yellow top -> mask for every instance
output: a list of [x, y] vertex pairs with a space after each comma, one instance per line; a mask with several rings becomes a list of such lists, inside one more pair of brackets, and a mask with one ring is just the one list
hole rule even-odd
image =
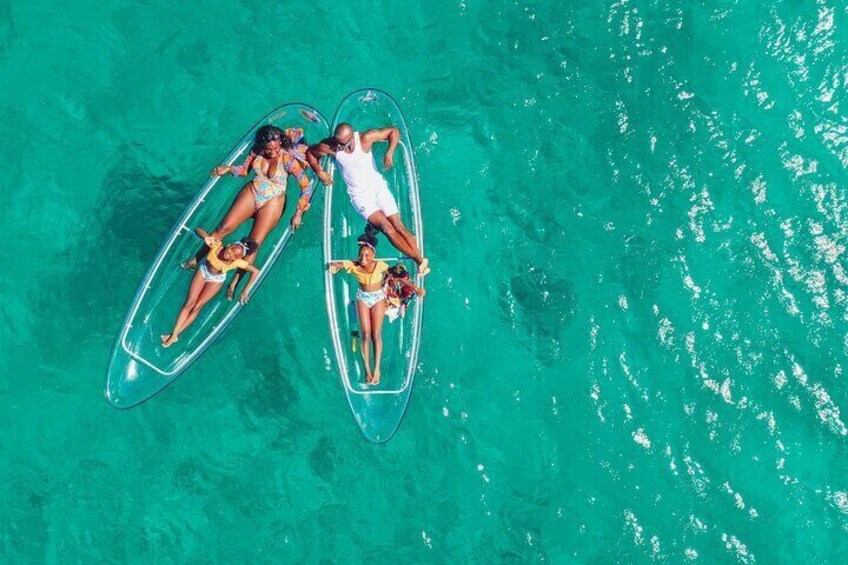
[[388, 264], [382, 261], [378, 261], [372, 273], [364, 271], [361, 266], [349, 260], [342, 261], [343, 269], [347, 272], [353, 274], [361, 285], [368, 286], [383, 282], [384, 275], [388, 268]]
[[224, 261], [217, 256], [223, 246], [220, 242], [210, 247], [210, 250], [206, 258], [208, 264], [213, 268], [221, 273], [225, 273], [231, 270], [239, 268], [245, 269], [249, 266], [248, 262], [242, 259], [238, 259], [229, 263]]

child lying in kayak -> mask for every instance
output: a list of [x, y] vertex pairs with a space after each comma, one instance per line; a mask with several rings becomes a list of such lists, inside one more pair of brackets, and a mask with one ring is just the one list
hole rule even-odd
[[404, 318], [407, 306], [415, 296], [424, 297], [427, 292], [423, 289], [410, 282], [410, 275], [403, 265], [397, 264], [387, 269], [387, 274], [385, 287], [386, 301], [388, 306], [385, 314], [391, 323], [399, 317]]
[[243, 258], [255, 252], [258, 246], [255, 240], [246, 237], [225, 247], [221, 241], [212, 237], [202, 229], [198, 228], [194, 231], [202, 238], [210, 250], [206, 256], [199, 261], [197, 271], [192, 279], [186, 299], [179, 313], [172, 332], [161, 336], [162, 344], [166, 348], [177, 342], [180, 334], [194, 321], [201, 310], [221, 289], [225, 281], [227, 272], [237, 269], [243, 269], [250, 272], [250, 280], [240, 296], [240, 302], [245, 305], [249, 298], [249, 292], [259, 271]]
[[[362, 340], [362, 354], [367, 384], [379, 384], [381, 375], [381, 362], [383, 349], [382, 332], [383, 320], [387, 305], [385, 300], [386, 296], [384, 290], [385, 278], [388, 267], [387, 263], [374, 259], [377, 242], [375, 228], [368, 223], [363, 234], [358, 239], [359, 251], [357, 261], [348, 260], [332, 262], [328, 265], [331, 275], [343, 270], [354, 276], [359, 284], [356, 296], [356, 306]], [[371, 366], [371, 348], [373, 344], [375, 366], [373, 372]]]

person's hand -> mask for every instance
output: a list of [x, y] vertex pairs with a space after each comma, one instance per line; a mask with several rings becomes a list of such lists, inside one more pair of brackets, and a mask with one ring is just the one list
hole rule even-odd
[[222, 243], [217, 239], [213, 237], [209, 236], [209, 237], [204, 238], [204, 242], [205, 242], [207, 246], [211, 247], [217, 244], [218, 244]]
[[210, 176], [222, 176], [228, 173], [228, 171], [229, 167], [225, 166], [218, 166], [211, 170]]
[[393, 155], [390, 153], [386, 153], [384, 156], [383, 160], [384, 170], [388, 170], [392, 168], [394, 163], [393, 159]]
[[308, 195], [304, 195], [299, 199], [297, 207], [297, 213], [302, 215], [304, 212], [309, 210], [311, 206], [310, 200]]
[[323, 172], [319, 173], [318, 178], [320, 179], [324, 186], [331, 186], [334, 184], [333, 181], [330, 176], [326, 171], [321, 171]]
[[302, 214], [300, 213], [295, 213], [292, 218], [291, 221], [291, 228], [293, 231], [297, 231], [300, 227], [302, 223]]
[[330, 263], [329, 267], [329, 271], [332, 276], [341, 270], [341, 265], [338, 263]]
[[239, 301], [240, 304], [244, 305], [248, 303], [250, 298], [249, 296], [249, 292], [246, 290], [240, 294]]

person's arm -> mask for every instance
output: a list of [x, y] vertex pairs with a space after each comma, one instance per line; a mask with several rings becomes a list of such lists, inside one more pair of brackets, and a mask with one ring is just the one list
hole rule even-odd
[[239, 302], [242, 304], [246, 304], [249, 300], [249, 294], [251, 289], [255, 282], [256, 277], [259, 273], [259, 269], [253, 265], [250, 264], [245, 261], [243, 266], [239, 267], [249, 272], [250, 274], [248, 282], [246, 286], [240, 295]]
[[222, 176], [230, 173], [235, 177], [242, 177], [247, 176], [250, 166], [257, 155], [251, 152], [244, 161], [242, 165], [232, 166], [219, 166], [213, 169], [210, 176]]
[[334, 183], [327, 172], [323, 170], [320, 163], [320, 159], [325, 156], [334, 154], [333, 153], [326, 139], [316, 144], [311, 146], [307, 149], [306, 156], [308, 163], [315, 173], [325, 186], [329, 186]]
[[399, 142], [400, 138], [400, 132], [398, 128], [394, 126], [390, 127], [368, 130], [361, 137], [362, 149], [369, 152], [374, 142], [388, 141], [389, 145], [383, 159], [384, 170], [388, 170], [394, 165], [393, 156], [395, 149]]
[[291, 220], [291, 226], [293, 230], [297, 230], [301, 226], [303, 214], [310, 208], [310, 200], [314, 189], [303, 166], [300, 162], [293, 160], [287, 168], [288, 173], [294, 176], [300, 187], [301, 195], [297, 204], [297, 209]]
[[330, 262], [328, 266], [329, 270], [331, 274], [335, 274], [342, 270], [349, 272], [353, 270], [354, 266], [353, 262], [348, 260], [344, 260], [342, 261], [338, 261]]
[[425, 289], [417, 286], [411, 282], [405, 279], [393, 279], [400, 283], [404, 287], [412, 289], [412, 291], [422, 298], [424, 297], [426, 293]]
[[220, 241], [212, 237], [203, 229], [198, 227], [194, 230], [197, 235], [210, 247], [216, 244], [220, 243]]

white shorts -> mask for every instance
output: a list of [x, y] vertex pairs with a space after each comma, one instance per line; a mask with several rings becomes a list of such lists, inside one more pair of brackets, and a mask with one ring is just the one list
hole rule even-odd
[[400, 213], [397, 204], [386, 182], [384, 181], [375, 183], [367, 188], [348, 192], [352, 204], [358, 213], [366, 220], [375, 212], [382, 211], [387, 217]]

